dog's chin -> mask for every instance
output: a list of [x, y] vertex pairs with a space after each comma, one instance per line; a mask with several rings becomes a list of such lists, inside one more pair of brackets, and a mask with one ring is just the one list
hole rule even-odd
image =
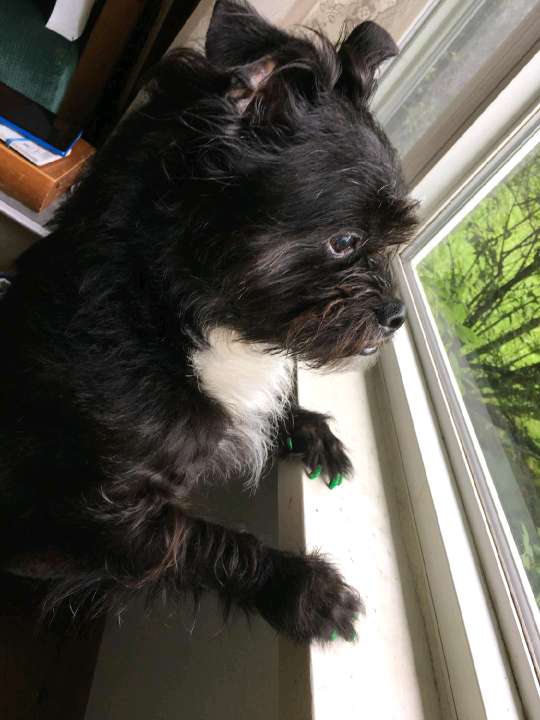
[[323, 305], [311, 307], [300, 314], [284, 329], [284, 346], [300, 361], [313, 367], [331, 369], [342, 366], [360, 357], [367, 358], [376, 357], [379, 346], [385, 341], [386, 337], [383, 329], [377, 321], [375, 311], [380, 298], [373, 293], [361, 303], [357, 299], [341, 298], [335, 299]]
[[335, 373], [358, 372], [364, 373], [374, 367], [377, 363], [379, 359], [379, 352], [375, 352], [369, 355], [357, 355], [350, 357], [338, 359], [330, 363], [322, 364], [317, 364], [312, 361], [306, 360], [298, 359], [300, 365], [308, 368], [319, 375], [331, 375]]
[[304, 348], [302, 352], [295, 352], [289, 349], [289, 353], [297, 359], [301, 364], [323, 372], [345, 371], [356, 368], [366, 368], [374, 366], [378, 360], [381, 342], [375, 340], [368, 342], [363, 342], [346, 349], [337, 342], [333, 352], [327, 348], [325, 353], [320, 347]]

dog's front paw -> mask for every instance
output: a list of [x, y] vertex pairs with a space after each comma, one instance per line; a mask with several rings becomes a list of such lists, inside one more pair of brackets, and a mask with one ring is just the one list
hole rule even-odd
[[277, 631], [286, 633], [297, 642], [329, 641], [340, 637], [348, 641], [356, 640], [354, 623], [363, 608], [362, 602], [357, 592], [347, 585], [337, 570], [324, 559], [316, 555], [302, 556], [272, 550], [269, 566], [272, 570], [257, 594], [256, 607], [262, 615]]
[[312, 480], [321, 477], [327, 479], [328, 485], [331, 489], [339, 485], [344, 478], [352, 475], [352, 466], [341, 440], [334, 435], [329, 426], [327, 415], [300, 409], [294, 415], [292, 432], [287, 441], [287, 449], [289, 453], [296, 454], [301, 456], [309, 476]]

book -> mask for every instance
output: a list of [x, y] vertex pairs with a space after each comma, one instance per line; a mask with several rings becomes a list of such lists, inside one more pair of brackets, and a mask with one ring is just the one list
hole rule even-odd
[[40, 166], [56, 161], [70, 154], [72, 145], [65, 151], [56, 151], [55, 149], [44, 147], [40, 142], [36, 142], [29, 138], [24, 132], [10, 124], [3, 123], [0, 116], [0, 138], [7, 146], [16, 151], [28, 160], [34, 164]]

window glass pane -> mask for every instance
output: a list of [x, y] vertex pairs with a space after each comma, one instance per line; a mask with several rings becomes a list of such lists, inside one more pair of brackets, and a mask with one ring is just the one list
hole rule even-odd
[[[448, 33], [446, 27], [439, 28], [444, 41], [433, 38], [430, 46], [435, 50], [418, 64], [414, 64], [403, 78], [400, 91], [394, 93], [394, 101], [381, 108], [378, 116], [391, 140], [402, 156], [406, 155], [414, 146], [447, 112], [451, 112], [456, 100], [470, 81], [485, 67], [489, 67], [493, 57], [505, 42], [538, 4], [538, 0], [485, 0], [469, 3], [470, 7], [464, 14], [460, 5], [453, 0], [441, 0], [431, 14], [440, 13], [440, 5], [448, 5], [451, 9], [444, 25], [455, 25]], [[392, 73], [400, 74], [400, 65], [408, 62], [407, 54], [415, 51], [414, 40], [409, 47], [405, 47], [403, 54], [389, 70], [388, 75], [383, 81], [392, 82]], [[429, 21], [429, 15], [423, 24]]]
[[416, 269], [427, 298], [472, 423], [537, 601], [540, 607], [540, 150], [538, 146], [453, 230], [417, 264]]

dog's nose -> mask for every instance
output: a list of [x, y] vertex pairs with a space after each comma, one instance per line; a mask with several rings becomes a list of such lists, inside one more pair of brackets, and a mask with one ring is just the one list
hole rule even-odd
[[381, 306], [375, 313], [380, 326], [387, 332], [393, 332], [403, 325], [406, 317], [406, 312], [405, 305], [399, 300], [395, 298], [392, 298]]

